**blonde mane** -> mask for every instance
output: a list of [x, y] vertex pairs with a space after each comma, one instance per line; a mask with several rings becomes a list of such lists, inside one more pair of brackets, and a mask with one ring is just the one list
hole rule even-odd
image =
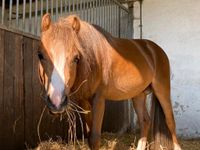
[[[76, 79], [72, 90], [74, 90], [85, 80], [87, 80], [86, 84], [84, 84], [77, 94], [82, 96], [83, 98], [84, 93], [87, 92], [89, 96], [90, 95], [95, 93], [91, 93], [96, 90], [97, 87], [95, 87], [94, 83], [98, 82], [95, 80], [100, 79], [99, 83], [106, 85], [108, 82], [110, 76], [110, 72], [111, 64], [110, 54], [108, 50], [111, 47], [103, 34], [102, 34], [94, 27], [88, 23], [81, 20], [76, 16], [75, 15], [71, 15], [70, 17], [64, 18], [59, 19], [58, 22], [53, 23], [50, 31], [52, 36], [48, 38], [56, 39], [58, 38], [65, 41], [69, 48], [73, 46], [78, 50], [81, 55], [81, 59], [79, 64], [78, 65]], [[80, 22], [80, 29], [78, 33], [73, 32], [72, 24], [74, 17], [78, 18]]]

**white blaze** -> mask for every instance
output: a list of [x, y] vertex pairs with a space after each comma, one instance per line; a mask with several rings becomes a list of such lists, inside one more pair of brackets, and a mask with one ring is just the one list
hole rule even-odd
[[[49, 92], [48, 92], [51, 102], [58, 108], [61, 103], [62, 97], [64, 93], [65, 87], [65, 77], [64, 73], [65, 61], [66, 63], [65, 57], [64, 50], [59, 52], [61, 53], [55, 57], [54, 57], [53, 61], [54, 67], [51, 78], [51, 81], [49, 87]], [[56, 52], [52, 50], [52, 51], [55, 55]]]

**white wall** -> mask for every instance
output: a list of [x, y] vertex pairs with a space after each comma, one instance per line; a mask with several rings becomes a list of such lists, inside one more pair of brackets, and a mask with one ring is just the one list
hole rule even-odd
[[[189, 138], [194, 137], [200, 137], [200, 0], [144, 0], [143, 5], [143, 37], [154, 41], [160, 45], [165, 51], [168, 55], [171, 65], [171, 81], [172, 87], [171, 92], [175, 117], [177, 125], [177, 132], [180, 136]], [[136, 31], [135, 36], [139, 37], [139, 32], [138, 21], [135, 22]]]

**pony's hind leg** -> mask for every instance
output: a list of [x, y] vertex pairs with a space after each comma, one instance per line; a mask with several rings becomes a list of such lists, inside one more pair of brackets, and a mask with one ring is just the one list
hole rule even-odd
[[141, 94], [137, 96], [132, 99], [134, 108], [136, 113], [137, 114], [140, 127], [140, 138], [138, 142], [137, 149], [138, 150], [145, 150], [147, 142], [148, 130], [149, 132], [150, 124], [150, 119], [146, 106], [146, 95], [145, 93], [141, 93]]
[[174, 117], [172, 107], [170, 96], [170, 81], [165, 80], [163, 79], [162, 81], [158, 81], [154, 80], [154, 83], [153, 81], [152, 86], [154, 93], [158, 100], [162, 108], [164, 113], [167, 126], [172, 136], [172, 140], [174, 144], [174, 150], [181, 150], [180, 146], [179, 146], [176, 134], [176, 130]]

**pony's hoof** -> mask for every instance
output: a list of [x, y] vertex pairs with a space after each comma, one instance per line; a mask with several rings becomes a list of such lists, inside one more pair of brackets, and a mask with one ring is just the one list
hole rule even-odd
[[174, 150], [182, 150], [179, 144], [175, 143], [174, 144]]
[[136, 150], [145, 150], [147, 141], [147, 138], [143, 137], [144, 138], [139, 139], [138, 143], [137, 148]]

